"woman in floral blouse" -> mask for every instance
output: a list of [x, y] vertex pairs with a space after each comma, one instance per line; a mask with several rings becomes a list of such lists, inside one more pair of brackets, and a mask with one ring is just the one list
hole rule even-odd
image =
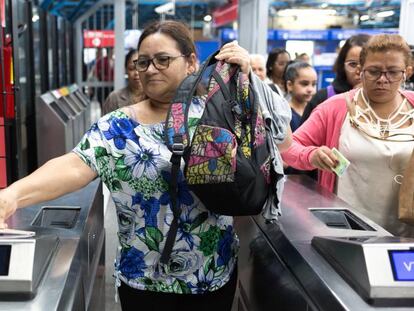
[[[4, 221], [18, 208], [57, 197], [80, 188], [99, 176], [109, 189], [115, 203], [119, 228], [118, 233], [120, 248], [115, 267], [115, 275], [123, 310], [231, 310], [237, 279], [236, 263], [237, 259], [238, 241], [234, 231], [232, 217], [219, 215], [208, 211], [194, 194], [190, 192], [182, 175], [178, 187], [178, 198], [181, 210], [178, 232], [168, 265], [160, 265], [160, 258], [173, 217], [168, 189], [170, 180], [171, 154], [163, 142], [164, 126], [169, 105], [180, 82], [197, 68], [195, 47], [188, 29], [184, 24], [174, 21], [156, 22], [147, 27], [142, 34], [138, 46], [139, 56], [135, 63], [147, 99], [136, 104], [119, 109], [104, 116], [88, 131], [73, 152], [50, 161], [31, 175], [17, 182], [0, 193], [0, 227], [5, 225]], [[239, 46], [235, 41], [222, 47], [216, 58], [239, 65], [243, 74], [248, 74], [250, 70], [248, 52]], [[200, 119], [204, 103], [201, 97], [195, 97], [193, 108], [189, 113], [193, 120]], [[52, 189], [48, 193], [43, 189]]]

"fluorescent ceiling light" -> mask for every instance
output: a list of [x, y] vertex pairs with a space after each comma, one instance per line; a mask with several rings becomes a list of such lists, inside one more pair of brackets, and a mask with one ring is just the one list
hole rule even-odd
[[203, 19], [205, 22], [211, 22], [212, 20], [212, 16], [210, 15], [205, 15]]
[[369, 15], [364, 15], [360, 16], [360, 21], [365, 21], [370, 19]]
[[284, 9], [278, 11], [278, 16], [282, 16], [286, 17], [291, 16], [319, 16], [336, 15], [336, 10], [332, 9]]
[[376, 17], [383, 18], [392, 16], [396, 13], [392, 10], [387, 11], [379, 12], [376, 15]]

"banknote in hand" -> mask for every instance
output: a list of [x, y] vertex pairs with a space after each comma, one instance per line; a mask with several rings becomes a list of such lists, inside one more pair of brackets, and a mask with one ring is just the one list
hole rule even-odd
[[349, 160], [345, 158], [343, 154], [339, 152], [336, 148], [333, 148], [332, 151], [337, 158], [339, 162], [339, 163], [333, 170], [338, 177], [340, 177], [343, 175], [350, 164]]

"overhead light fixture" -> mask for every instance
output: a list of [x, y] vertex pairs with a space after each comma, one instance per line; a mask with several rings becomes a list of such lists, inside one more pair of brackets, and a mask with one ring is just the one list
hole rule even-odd
[[370, 19], [369, 15], [363, 15], [362, 16], [361, 15], [359, 19], [361, 20], [359, 21], [366, 21]]
[[175, 13], [175, 0], [168, 2], [155, 8], [155, 12], [158, 14], [162, 15], [163, 14], [174, 15]]
[[205, 23], [206, 22], [211, 22], [212, 20], [212, 16], [210, 15], [205, 15], [203, 19]]
[[391, 10], [387, 11], [379, 12], [376, 14], [376, 17], [383, 18], [393, 16], [395, 13], [395, 11]]
[[278, 16], [286, 17], [295, 16], [323, 16], [336, 15], [337, 11], [333, 9], [284, 9], [278, 11]]

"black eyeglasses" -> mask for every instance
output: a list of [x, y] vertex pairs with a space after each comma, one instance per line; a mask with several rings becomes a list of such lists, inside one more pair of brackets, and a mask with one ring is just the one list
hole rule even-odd
[[364, 71], [363, 69], [364, 76], [367, 80], [371, 81], [375, 81], [379, 79], [384, 74], [386, 78], [389, 82], [395, 82], [400, 81], [403, 77], [406, 71], [404, 70], [391, 70], [383, 71], [375, 69], [365, 69]]
[[185, 55], [172, 56], [164, 55], [159, 55], [152, 58], [141, 57], [136, 60], [133, 61], [136, 70], [140, 72], [146, 72], [148, 68], [151, 63], [152, 63], [154, 67], [158, 70], [164, 70], [168, 68], [171, 62], [180, 57], [185, 57]]

